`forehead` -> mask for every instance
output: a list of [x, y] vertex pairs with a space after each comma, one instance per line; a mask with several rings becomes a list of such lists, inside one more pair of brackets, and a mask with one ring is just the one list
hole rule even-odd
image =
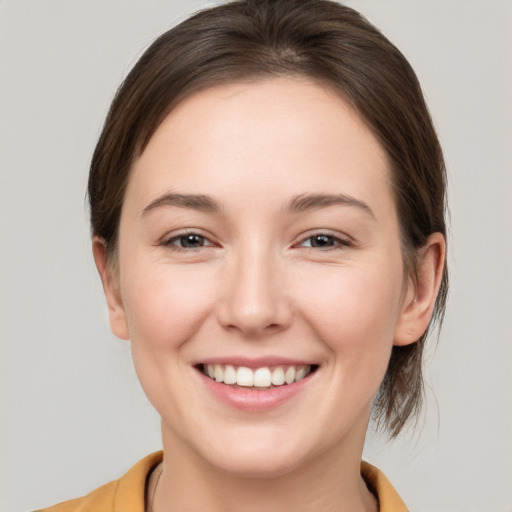
[[290, 194], [303, 192], [300, 187], [316, 192], [326, 192], [319, 189], [335, 185], [336, 180], [343, 176], [352, 193], [357, 195], [359, 187], [371, 184], [381, 186], [389, 181], [387, 157], [381, 145], [356, 112], [344, 98], [330, 89], [308, 80], [293, 78], [273, 78], [249, 82], [243, 82], [213, 87], [194, 94], [185, 99], [170, 112], [155, 132], [142, 154], [134, 163], [129, 186], [148, 196], [161, 193], [162, 187], [191, 188], [204, 193], [221, 193], [226, 184], [244, 183], [252, 192], [269, 193], [278, 189], [287, 190]]

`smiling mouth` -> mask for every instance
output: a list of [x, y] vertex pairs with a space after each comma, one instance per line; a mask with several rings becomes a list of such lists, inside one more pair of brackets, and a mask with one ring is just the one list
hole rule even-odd
[[317, 370], [318, 365], [297, 365], [275, 366], [271, 367], [267, 366], [252, 369], [244, 366], [222, 365], [224, 364], [201, 364], [196, 367], [205, 375], [216, 382], [242, 389], [254, 389], [265, 390], [283, 386], [289, 385], [304, 379]]

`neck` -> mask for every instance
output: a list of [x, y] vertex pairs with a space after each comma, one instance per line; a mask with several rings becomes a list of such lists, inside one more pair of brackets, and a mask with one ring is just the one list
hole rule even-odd
[[367, 488], [360, 475], [359, 467], [364, 439], [357, 443], [347, 444], [348, 449], [331, 450], [316, 457], [300, 467], [269, 476], [242, 476], [225, 471], [204, 461], [200, 456], [175, 439], [164, 436], [164, 458], [161, 474], [158, 470], [154, 472], [154, 477], [159, 479], [150, 512], [241, 512], [250, 512], [292, 510], [303, 512], [371, 512], [377, 512], [378, 508], [376, 500]]

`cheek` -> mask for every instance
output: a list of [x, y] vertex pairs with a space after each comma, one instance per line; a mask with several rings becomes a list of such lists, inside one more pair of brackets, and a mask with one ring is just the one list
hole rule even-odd
[[191, 267], [184, 266], [177, 269], [172, 269], [166, 265], [155, 265], [145, 269], [144, 265], [140, 265], [137, 270], [124, 281], [122, 290], [129, 331], [132, 343], [152, 346], [155, 350], [162, 349], [176, 348], [189, 339], [197, 327], [208, 313], [212, 294], [211, 286], [212, 280], [200, 272], [194, 272]]
[[[401, 296], [402, 279], [401, 268], [397, 268], [387, 272], [382, 272], [370, 267], [363, 268], [350, 268], [328, 269], [325, 276], [313, 275], [309, 277], [308, 282], [317, 284], [313, 286], [302, 286], [301, 296], [304, 298], [302, 312], [322, 340], [345, 366], [349, 364], [365, 364], [370, 360], [385, 368], [393, 342], [395, 325], [397, 320]], [[324, 282], [323, 286], [317, 285]]]
[[130, 266], [130, 274], [125, 273], [125, 279], [121, 286], [131, 344], [133, 362], [140, 382], [149, 400], [162, 417], [181, 417], [186, 406], [181, 400], [186, 396], [190, 407], [192, 400], [183, 388], [189, 366], [183, 346], [192, 340], [211, 311], [212, 298], [211, 287], [212, 280], [203, 272], [193, 272], [192, 266], [173, 269], [168, 265], [153, 262]]

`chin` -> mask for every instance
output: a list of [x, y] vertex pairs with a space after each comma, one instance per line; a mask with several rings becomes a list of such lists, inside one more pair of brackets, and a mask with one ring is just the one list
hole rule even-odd
[[[270, 429], [250, 429], [232, 433], [225, 438], [217, 437], [214, 442], [200, 448], [199, 456], [218, 471], [243, 478], [259, 478], [263, 479], [283, 476], [296, 470], [313, 458], [314, 447], [308, 448], [309, 443], [299, 435], [290, 436], [289, 429], [280, 430]], [[295, 434], [301, 433], [296, 431]]]
[[220, 458], [216, 457], [210, 462], [216, 469], [228, 474], [242, 478], [261, 479], [268, 479], [283, 476], [292, 472], [301, 466], [304, 459], [296, 454], [288, 454], [264, 453], [229, 453]]

